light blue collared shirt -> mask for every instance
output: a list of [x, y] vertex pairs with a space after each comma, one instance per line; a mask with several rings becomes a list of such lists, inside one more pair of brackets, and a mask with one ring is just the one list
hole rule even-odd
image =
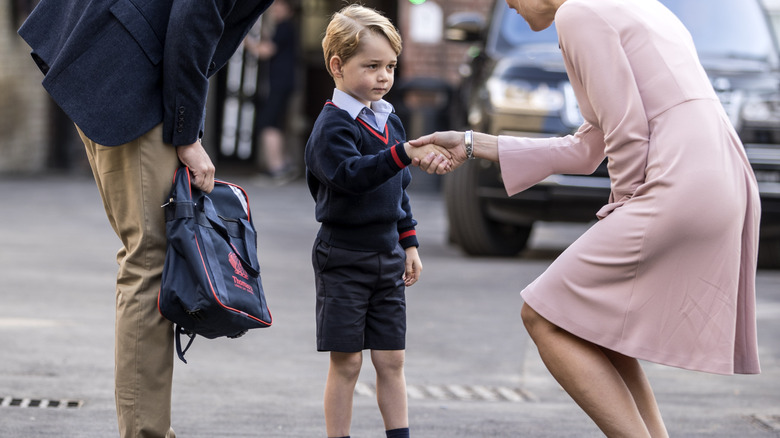
[[371, 109], [347, 93], [336, 88], [333, 93], [332, 102], [338, 107], [348, 112], [353, 119], [360, 118], [380, 133], [384, 133], [384, 130], [387, 120], [395, 108], [391, 104], [383, 99], [371, 102]]

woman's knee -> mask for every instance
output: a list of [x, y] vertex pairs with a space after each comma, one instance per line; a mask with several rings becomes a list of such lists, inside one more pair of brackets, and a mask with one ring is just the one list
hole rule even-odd
[[537, 337], [556, 332], [560, 329], [541, 315], [528, 305], [524, 303], [521, 312], [521, 318], [526, 329], [532, 339], [536, 339]]
[[521, 309], [521, 318], [526, 329], [530, 331], [534, 326], [538, 326], [540, 322], [545, 321], [543, 317], [540, 315], [531, 307], [528, 304], [524, 303]]

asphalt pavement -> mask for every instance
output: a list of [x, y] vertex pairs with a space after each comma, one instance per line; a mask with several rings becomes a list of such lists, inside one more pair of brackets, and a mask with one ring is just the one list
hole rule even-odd
[[[0, 438], [104, 438], [117, 436], [113, 396], [113, 351], [115, 256], [119, 243], [106, 221], [95, 184], [88, 174], [0, 176]], [[409, 413], [413, 436], [434, 438], [481, 437], [600, 437], [600, 432], [548, 375], [519, 320], [520, 290], [547, 267], [554, 257], [584, 230], [584, 226], [547, 224], [534, 231], [530, 249], [516, 259], [469, 258], [447, 243], [445, 211], [440, 195], [422, 184], [411, 190], [424, 269], [421, 281], [407, 291], [409, 321], [406, 372], [409, 389]], [[177, 360], [174, 376], [173, 425], [179, 438], [284, 437], [325, 437], [321, 402], [329, 357], [315, 351], [313, 275], [310, 260], [311, 243], [318, 227], [313, 217], [313, 203], [302, 180], [278, 187], [244, 172], [217, 174], [246, 188], [259, 234], [259, 255], [265, 289], [275, 322], [272, 328], [255, 330], [239, 339], [196, 339], [184, 364]], [[755, 376], [717, 376], [644, 363], [672, 437], [780, 437], [780, 271], [758, 272], [758, 328], [763, 374]], [[352, 436], [358, 438], [384, 438], [382, 422], [375, 402], [373, 370], [367, 353], [355, 397]]]

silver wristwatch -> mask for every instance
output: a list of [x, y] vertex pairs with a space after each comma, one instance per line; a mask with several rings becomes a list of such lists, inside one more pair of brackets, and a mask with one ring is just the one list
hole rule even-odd
[[466, 155], [468, 159], [475, 159], [475, 157], [473, 153], [473, 130], [468, 130], [466, 131], [465, 132], [465, 139], [464, 141], [465, 145]]

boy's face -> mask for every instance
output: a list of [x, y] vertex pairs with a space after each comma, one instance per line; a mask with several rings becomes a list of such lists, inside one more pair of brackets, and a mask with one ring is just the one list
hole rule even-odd
[[389, 42], [384, 36], [368, 33], [361, 39], [360, 47], [353, 57], [344, 62], [338, 57], [331, 58], [331, 69], [334, 74], [335, 83], [338, 89], [347, 93], [369, 107], [371, 102], [380, 100], [391, 88], [394, 82], [394, 74], [397, 64], [397, 57]]

